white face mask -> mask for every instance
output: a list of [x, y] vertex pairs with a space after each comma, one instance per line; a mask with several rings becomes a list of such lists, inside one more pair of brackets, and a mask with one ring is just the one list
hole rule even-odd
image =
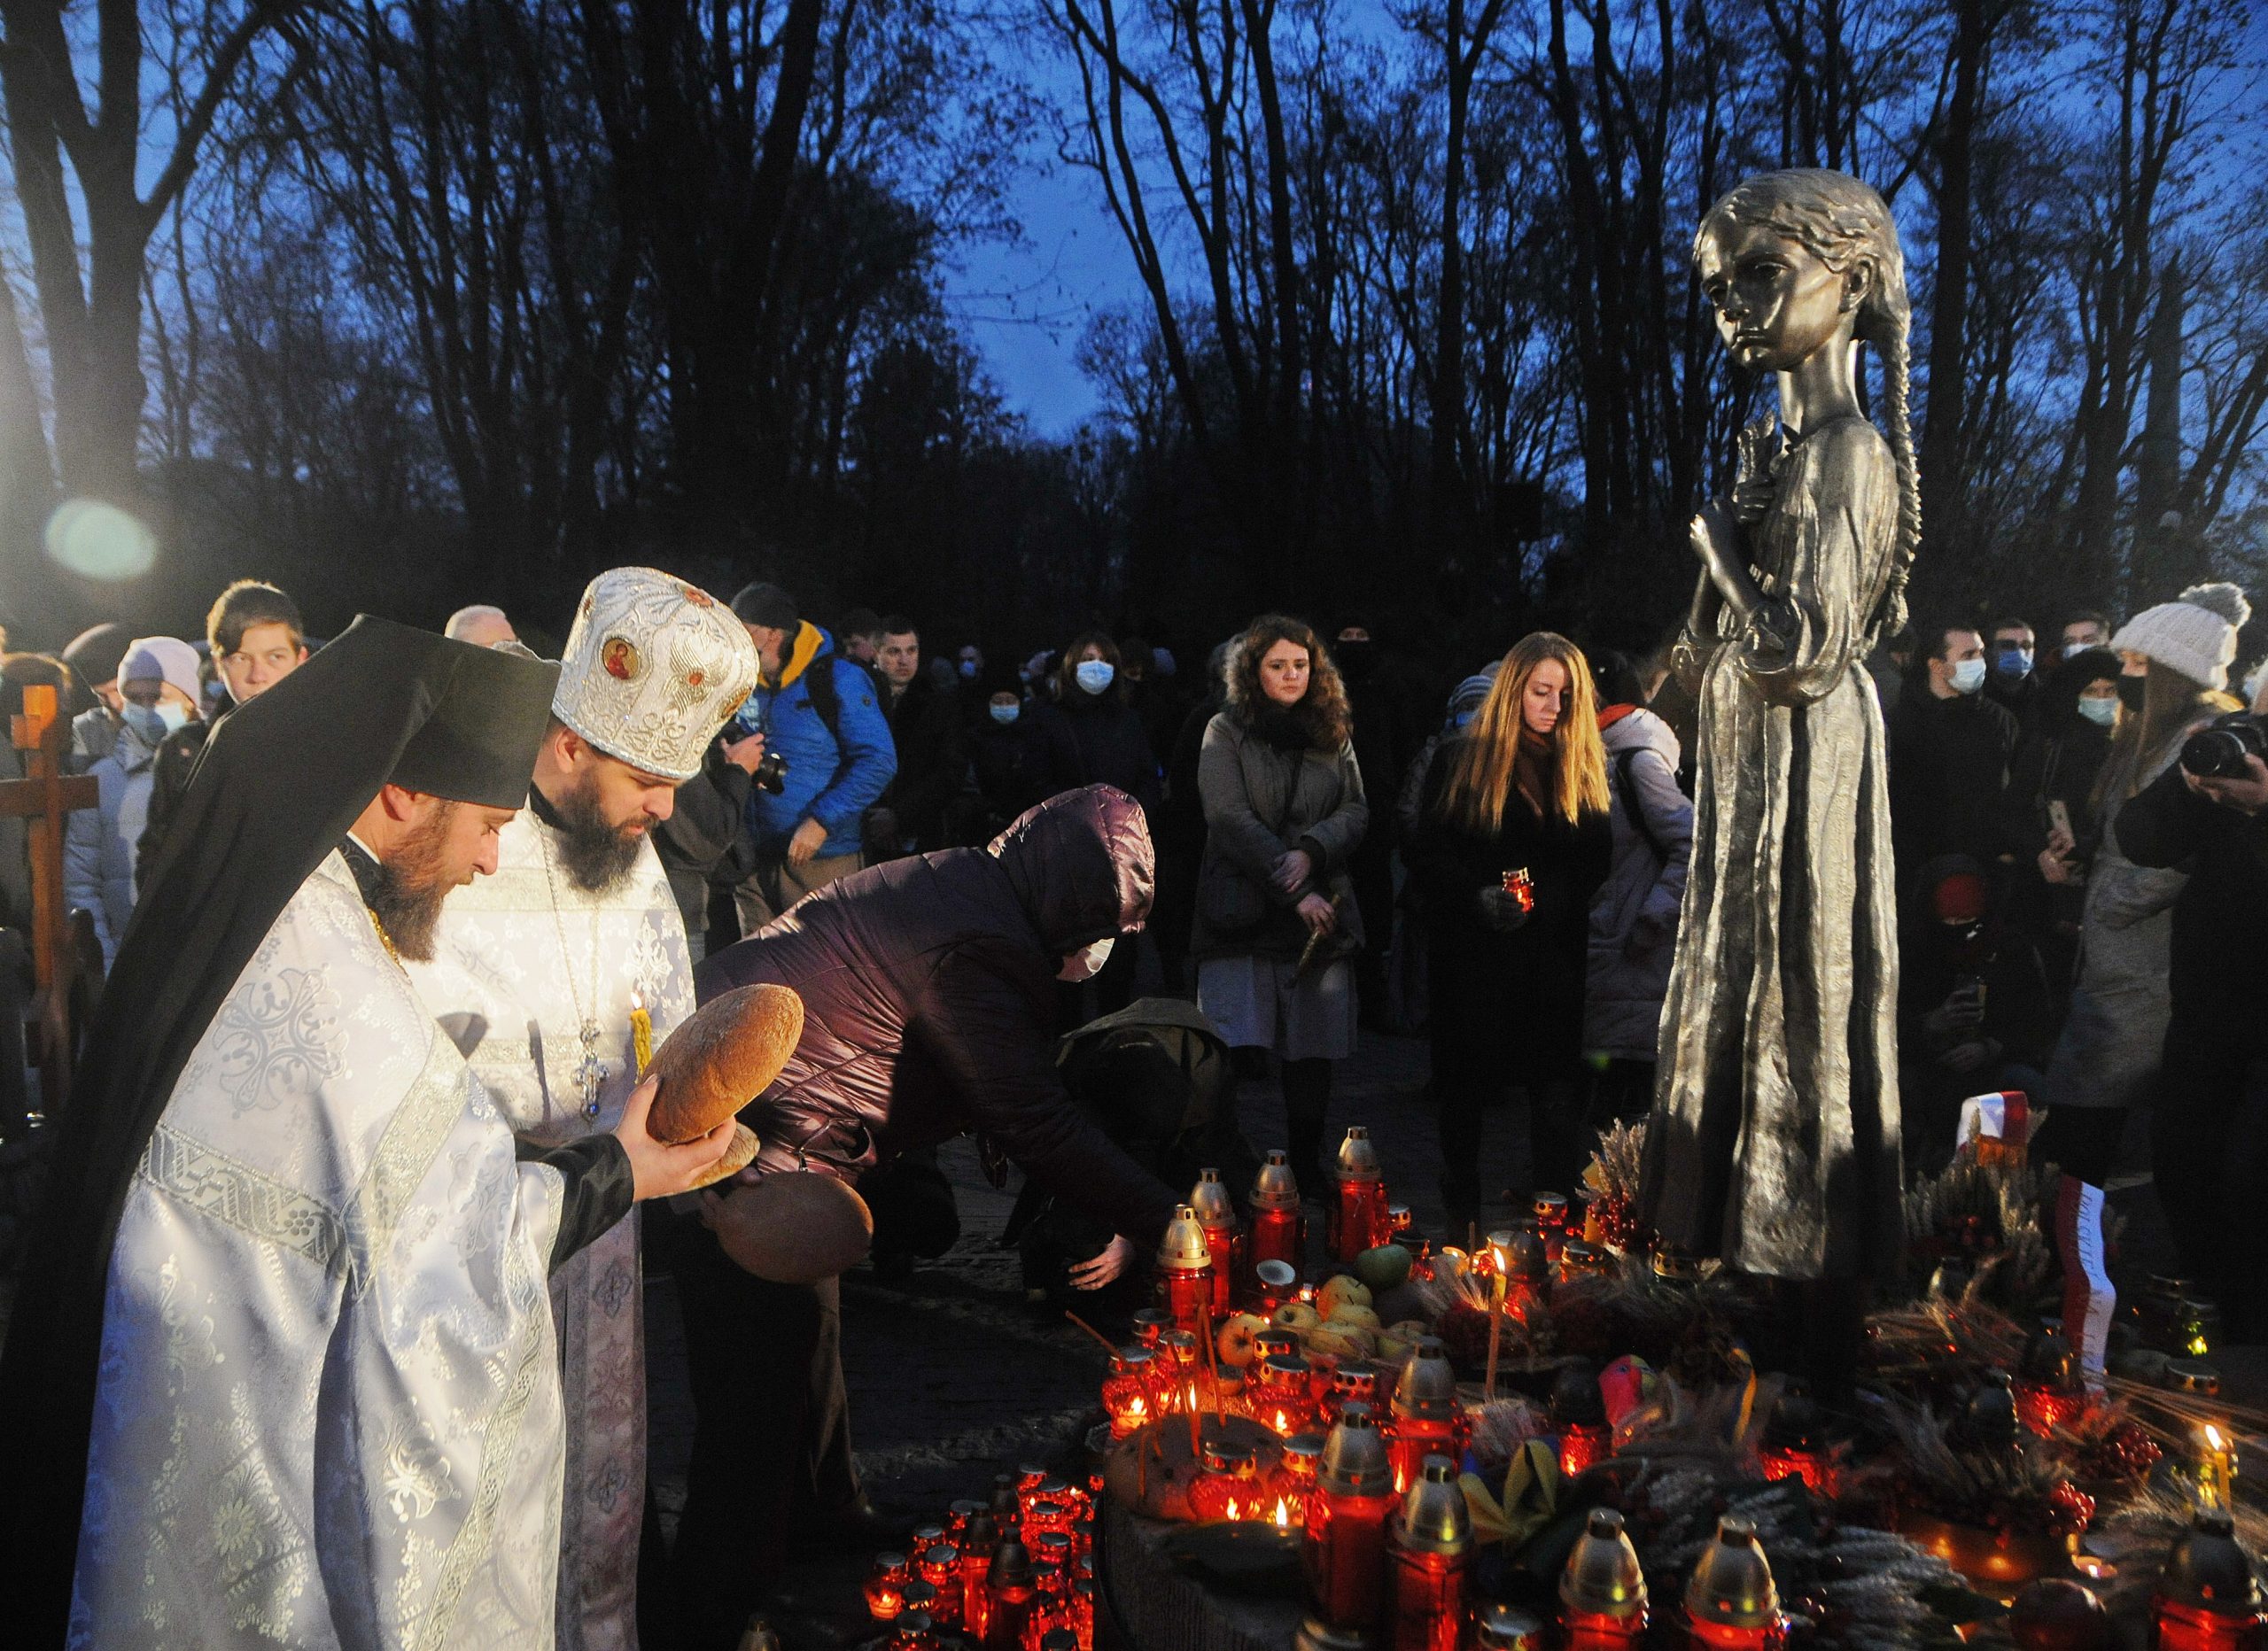
[[1075, 668], [1075, 678], [1079, 686], [1090, 694], [1099, 695], [1108, 688], [1115, 675], [1115, 667], [1106, 660], [1089, 660], [1079, 663]]
[[988, 707], [990, 717], [1003, 726], [1013, 724], [1019, 719], [1021, 709], [1020, 703], [999, 704], [995, 702]]
[[1115, 945], [1115, 936], [1107, 936], [1081, 950], [1066, 955], [1059, 970], [1058, 979], [1066, 982], [1077, 983], [1093, 978], [1105, 965]]
[[1983, 686], [1989, 668], [1982, 657], [1960, 661], [1952, 666], [1950, 684], [1956, 693], [1964, 695], [1976, 694]]
[[2081, 716], [2100, 726], [2109, 727], [2116, 722], [2120, 707], [2117, 698], [2103, 698], [2084, 697], [2077, 701], [2077, 709]]

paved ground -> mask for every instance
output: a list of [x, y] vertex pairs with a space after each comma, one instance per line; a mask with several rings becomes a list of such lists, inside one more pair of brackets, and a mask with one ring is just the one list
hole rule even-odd
[[[1072, 1446], [1093, 1411], [1104, 1354], [1087, 1336], [1023, 1302], [1014, 1255], [994, 1246], [1011, 1200], [985, 1184], [967, 1142], [952, 1143], [943, 1161], [959, 1192], [965, 1234], [952, 1252], [900, 1284], [883, 1284], [863, 1268], [844, 1281], [845, 1354], [852, 1395], [853, 1434], [863, 1479], [878, 1504], [912, 1523], [938, 1518], [953, 1498], [986, 1493], [993, 1474]], [[1443, 1215], [1433, 1182], [1434, 1138], [1424, 1093], [1427, 1063], [1422, 1041], [1364, 1035], [1360, 1052], [1341, 1068], [1331, 1120], [1334, 1139], [1351, 1122], [1371, 1125], [1395, 1199], [1411, 1204], [1421, 1229], [1438, 1233]], [[654, 1481], [669, 1520], [680, 1502], [689, 1415], [673, 1345], [678, 1320], [670, 1283], [656, 1278], [648, 1285], [652, 1362]], [[2162, 1221], [2148, 1179], [2132, 1167], [2115, 1182], [2113, 1202], [2129, 1221], [2117, 1272], [2122, 1287], [2171, 1265]], [[855, 1592], [869, 1555], [855, 1553], [810, 1564], [790, 1584], [796, 1596], [819, 1607], [820, 1634], [804, 1631], [790, 1644], [828, 1645], [825, 1626], [852, 1632], [862, 1620]], [[1484, 1187], [1508, 1191], [1524, 1185], [1526, 1154], [1509, 1112], [1492, 1114], [1483, 1159]], [[1255, 1148], [1280, 1143], [1280, 1102], [1271, 1083], [1246, 1082], [1239, 1093], [1241, 1123]], [[2268, 1347], [2218, 1352], [2232, 1397], [2268, 1400]], [[1130, 1303], [1096, 1316], [1105, 1330], [1117, 1334]], [[2125, 1157], [2136, 1167], [2148, 1158], [2139, 1126]]]

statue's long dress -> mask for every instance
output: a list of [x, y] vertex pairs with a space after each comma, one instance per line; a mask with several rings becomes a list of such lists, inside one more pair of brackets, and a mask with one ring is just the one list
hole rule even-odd
[[1751, 624], [1722, 612], [1716, 637], [1682, 636], [1675, 665], [1699, 702], [1694, 839], [1675, 959], [1661, 1025], [1657, 1094], [1646, 1138], [1641, 1204], [1647, 1219], [1667, 1242], [1747, 1272], [1796, 1279], [1889, 1275], [1903, 1247], [1896, 1044], [1897, 952], [1885, 726], [1864, 659], [1894, 554], [1898, 497], [1894, 462], [1882, 435], [1861, 417], [1836, 419], [1788, 445], [1775, 463], [1775, 500], [1747, 539], [1766, 603]]

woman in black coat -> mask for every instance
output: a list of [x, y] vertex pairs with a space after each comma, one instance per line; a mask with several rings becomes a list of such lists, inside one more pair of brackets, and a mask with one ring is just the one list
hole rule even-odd
[[[1405, 854], [1432, 913], [1430, 957], [1433, 1082], [1443, 1157], [1442, 1193], [1453, 1236], [1480, 1217], [1480, 1159], [1484, 1104], [1502, 1084], [1526, 1089], [1534, 1189], [1570, 1192], [1586, 1163], [1580, 1080], [1589, 903], [1611, 869], [1612, 847], [1606, 775], [1592, 680], [1581, 651], [1559, 635], [1538, 632], [1514, 646], [1468, 732], [1440, 747], [1428, 769], [1418, 828]], [[1511, 887], [1519, 870], [1527, 874], [1528, 901]]]
[[2071, 988], [2085, 896], [2085, 872], [2100, 836], [2093, 793], [2123, 713], [2117, 690], [2124, 667], [2117, 653], [2092, 647], [2057, 663], [2036, 702], [2031, 724], [2016, 748], [2008, 794], [2007, 836], [2017, 855], [2011, 879], [2008, 919], [2033, 938], [2040, 952], [2058, 1026]]
[[[1116, 645], [1105, 632], [1092, 632], [1076, 638], [1064, 650], [1054, 679], [1055, 702], [1036, 701], [1027, 712], [1037, 752], [1040, 797], [1045, 798], [1098, 783], [1111, 786], [1137, 800], [1148, 821], [1161, 809], [1161, 793], [1157, 762], [1147, 734], [1119, 676], [1120, 655]], [[1137, 951], [1131, 943], [1120, 949], [1092, 983], [1097, 1013], [1108, 1014], [1126, 1007], [1133, 996]], [[1063, 1031], [1076, 1029], [1086, 1013], [1086, 989], [1074, 986], [1060, 993]]]

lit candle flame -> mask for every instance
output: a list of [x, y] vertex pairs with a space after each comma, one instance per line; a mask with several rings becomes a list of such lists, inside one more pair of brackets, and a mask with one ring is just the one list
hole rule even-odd
[[1279, 1497], [1276, 1502], [1272, 1515], [1272, 1523], [1280, 1530], [1288, 1528], [1290, 1522], [1290, 1510], [1288, 1503], [1285, 1499]]

